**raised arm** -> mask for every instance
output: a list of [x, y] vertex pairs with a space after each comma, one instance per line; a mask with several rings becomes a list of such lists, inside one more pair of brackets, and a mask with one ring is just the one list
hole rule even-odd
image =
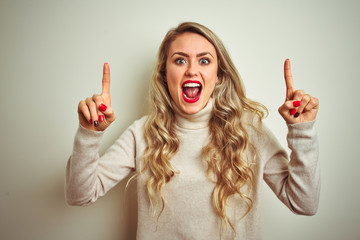
[[291, 151], [290, 162], [287, 155], [271, 132], [267, 133], [268, 139], [264, 145], [264, 159], [266, 162], [264, 168], [264, 179], [280, 200], [290, 209], [295, 213], [306, 215], [312, 215], [316, 213], [318, 207], [320, 188], [320, 173], [318, 157], [318, 143], [316, 130], [314, 126], [314, 121], [318, 112], [319, 102], [317, 98], [315, 98], [301, 90], [296, 90], [293, 84], [290, 62], [287, 58], [284, 65], [284, 72], [286, 88], [286, 96], [284, 104], [279, 108], [279, 112], [286, 122], [288, 127], [287, 143]]
[[115, 115], [111, 107], [110, 88], [110, 71], [109, 66], [106, 62], [103, 67], [102, 92], [100, 95], [94, 95], [80, 102], [78, 106], [78, 112], [80, 124], [74, 139], [73, 151], [68, 161], [66, 171], [66, 181], [65, 190], [67, 202], [71, 205], [78, 205], [82, 206], [91, 204], [108, 191], [120, 181], [130, 174], [135, 168], [136, 147], [135, 132], [134, 127], [129, 127], [109, 149], [100, 157], [98, 152], [104, 131], [115, 119]]

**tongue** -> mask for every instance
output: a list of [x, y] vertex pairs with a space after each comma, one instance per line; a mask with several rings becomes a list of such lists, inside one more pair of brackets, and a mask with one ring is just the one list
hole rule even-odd
[[184, 87], [183, 90], [184, 94], [189, 98], [195, 98], [198, 94], [199, 92], [199, 88], [197, 87]]

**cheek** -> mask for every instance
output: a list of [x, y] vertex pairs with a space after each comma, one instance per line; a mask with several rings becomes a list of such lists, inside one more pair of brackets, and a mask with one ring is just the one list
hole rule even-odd
[[179, 85], [176, 73], [175, 72], [171, 70], [171, 67], [166, 73], [166, 80], [167, 86], [171, 96], [174, 98], [177, 94], [178, 96], [179, 89]]
[[210, 96], [213, 94], [216, 84], [215, 82], [211, 82], [213, 83], [209, 84], [209, 86], [207, 90], [207, 95]]
[[169, 84], [174, 85], [178, 84], [181, 80], [181, 72], [180, 74], [179, 70], [175, 69], [170, 67], [167, 71], [166, 74], [166, 81], [168, 84], [169, 86]]
[[214, 71], [210, 71], [206, 73], [203, 75], [205, 79], [208, 79], [208, 85], [213, 89], [215, 86], [217, 82], [218, 84], [219, 80], [219, 79], [217, 75], [217, 69], [212, 70]]

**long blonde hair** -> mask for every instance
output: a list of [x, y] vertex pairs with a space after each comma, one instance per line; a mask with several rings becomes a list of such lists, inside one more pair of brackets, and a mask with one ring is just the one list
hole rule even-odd
[[192, 22], [184, 22], [167, 33], [159, 49], [157, 63], [152, 77], [150, 89], [151, 110], [144, 127], [144, 138], [147, 145], [143, 156], [141, 173], [146, 171], [149, 176], [146, 183], [146, 192], [155, 216], [159, 206], [161, 207], [157, 217], [157, 221], [165, 207], [165, 199], [161, 191], [176, 173], [171, 163], [171, 159], [179, 149], [179, 140], [175, 128], [175, 115], [172, 100], [165, 82], [166, 62], [170, 44], [181, 34], [187, 32], [197, 33], [204, 37], [215, 47], [218, 58], [218, 74], [219, 82], [216, 86], [212, 96], [214, 103], [209, 124], [210, 141], [203, 149], [202, 155], [208, 166], [207, 173], [209, 180], [215, 182], [212, 198], [214, 208], [225, 226], [228, 224], [234, 229], [226, 213], [227, 202], [230, 196], [237, 194], [248, 204], [246, 215], [252, 207], [252, 199], [240, 190], [247, 184], [250, 190], [255, 178], [251, 165], [252, 160], [247, 159], [247, 151], [252, 150], [256, 153], [256, 150], [249, 140], [249, 136], [244, 123], [243, 115], [245, 111], [251, 112], [261, 120], [267, 111], [263, 105], [246, 98], [244, 88], [239, 75], [229, 55], [221, 41], [211, 30], [202, 25]]

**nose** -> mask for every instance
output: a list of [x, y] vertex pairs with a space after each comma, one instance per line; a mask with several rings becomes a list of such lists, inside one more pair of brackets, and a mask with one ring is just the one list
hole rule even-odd
[[195, 76], [199, 75], [198, 74], [198, 70], [195, 63], [193, 62], [189, 62], [188, 66], [186, 70], [185, 75], [190, 77]]

